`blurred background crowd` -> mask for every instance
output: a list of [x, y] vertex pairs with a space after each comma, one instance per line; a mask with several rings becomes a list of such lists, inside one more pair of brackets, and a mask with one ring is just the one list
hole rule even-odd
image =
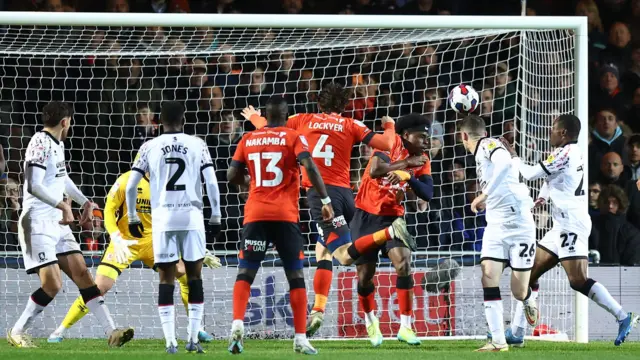
[[[467, 155], [456, 133], [456, 114], [448, 109], [446, 98], [450, 88], [462, 82], [472, 84], [482, 99], [477, 111], [486, 120], [490, 136], [502, 136], [524, 151], [528, 161], [539, 161], [548, 155], [547, 128], [539, 130], [572, 101], [573, 69], [571, 62], [554, 70], [554, 80], [545, 84], [549, 89], [527, 94], [528, 120], [521, 120], [519, 68], [522, 61], [519, 32], [430, 42], [419, 41], [386, 45], [274, 51], [233, 51], [232, 36], [213, 28], [176, 29], [149, 27], [141, 29], [84, 28], [81, 35], [59, 28], [56, 33], [80, 39], [88, 33], [88, 51], [131, 50], [127, 55], [104, 56], [78, 53], [43, 55], [5, 55], [0, 63], [0, 144], [4, 147], [5, 173], [0, 181], [0, 250], [18, 251], [16, 221], [20, 211], [22, 161], [28, 140], [38, 128], [40, 108], [53, 99], [74, 103], [74, 125], [68, 145], [69, 172], [76, 183], [100, 205], [118, 175], [129, 170], [133, 156], [143, 142], [158, 135], [159, 108], [164, 100], [183, 100], [187, 111], [185, 132], [205, 138], [215, 162], [222, 195], [224, 230], [209, 246], [218, 250], [236, 250], [239, 241], [246, 190], [227, 184], [226, 171], [239, 139], [253, 127], [240, 116], [239, 111], [250, 104], [260, 109], [271, 95], [284, 95], [290, 103], [290, 113], [317, 112], [316, 95], [328, 81], [338, 81], [352, 91], [352, 98], [344, 114], [365, 122], [370, 128], [379, 130], [381, 116], [397, 117], [416, 111], [432, 120], [431, 157], [436, 188], [434, 199], [428, 204], [408, 195], [406, 220], [418, 238], [420, 250], [479, 251], [486, 222], [483, 211], [474, 215], [469, 206], [478, 192], [472, 156]], [[590, 215], [594, 223], [589, 248], [600, 251], [602, 264], [640, 265], [640, 193], [634, 184], [640, 177], [640, 134], [640, 97], [640, 0], [528, 0], [526, 15], [587, 15], [589, 27], [589, 125], [588, 182]], [[4, 11], [207, 13], [462, 15], [520, 15], [521, 1], [457, 0], [275, 0], [269, 1], [241, 0], [0, 0]], [[100, 211], [93, 222], [77, 230], [86, 250], [101, 250], [108, 241]], [[353, 149], [352, 182], [355, 192], [372, 150], [363, 145]], [[317, 235], [301, 192], [301, 226], [311, 246]], [[283, 41], [290, 33], [267, 30], [255, 32], [261, 43]], [[33, 28], [16, 29], [4, 26], [0, 34], [0, 45], [15, 35], [28, 36]], [[210, 50], [196, 55], [180, 55], [194, 41]], [[535, 213], [540, 228], [549, 228], [551, 219], [547, 209]], [[524, 131], [538, 131], [536, 140], [519, 141]]]

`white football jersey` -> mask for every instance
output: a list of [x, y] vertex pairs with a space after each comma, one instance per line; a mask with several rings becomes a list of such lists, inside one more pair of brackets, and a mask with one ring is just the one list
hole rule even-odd
[[[59, 141], [46, 131], [40, 131], [33, 136], [30, 140], [26, 151], [24, 167], [37, 167], [45, 170], [45, 176], [43, 180], [43, 184], [51, 196], [60, 201], [64, 200], [65, 180], [67, 176], [63, 142]], [[24, 212], [29, 212], [30, 218], [37, 219], [58, 221], [62, 219], [62, 214], [61, 210], [55, 208], [41, 201], [27, 191], [27, 182], [25, 181], [23, 188], [24, 197], [22, 206]]]
[[149, 174], [151, 194], [152, 220], [153, 231], [167, 231], [204, 230], [203, 208], [202, 169], [209, 166], [213, 166], [211, 157], [206, 144], [202, 139], [182, 133], [166, 133], [143, 144], [133, 165], [133, 170]]
[[475, 155], [477, 177], [480, 185], [480, 189], [484, 191], [489, 183], [493, 179], [495, 166], [494, 161], [499, 161], [507, 163], [509, 167], [505, 176], [494, 185], [495, 187], [488, 196], [486, 203], [486, 218], [487, 222], [498, 223], [510, 217], [524, 206], [533, 207], [533, 201], [529, 195], [529, 191], [525, 184], [520, 182], [519, 169], [512, 164], [510, 153], [499, 140], [487, 137], [479, 140], [476, 148]]
[[584, 188], [584, 161], [582, 151], [577, 143], [572, 142], [558, 148], [546, 159], [539, 163], [547, 175], [547, 185], [552, 205], [552, 215], [554, 223], [562, 224], [564, 228], [573, 229], [577, 227], [580, 229], [591, 229], [591, 222], [588, 212], [588, 198]]

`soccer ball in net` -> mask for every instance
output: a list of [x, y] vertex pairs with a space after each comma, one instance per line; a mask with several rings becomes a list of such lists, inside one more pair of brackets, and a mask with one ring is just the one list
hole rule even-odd
[[453, 88], [450, 93], [448, 98], [450, 106], [455, 112], [464, 114], [471, 113], [476, 109], [479, 103], [479, 96], [475, 89], [468, 85], [462, 84]]

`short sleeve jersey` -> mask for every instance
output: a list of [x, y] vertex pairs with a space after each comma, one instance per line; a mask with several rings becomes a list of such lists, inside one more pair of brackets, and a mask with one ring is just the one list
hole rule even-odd
[[[46, 172], [43, 180], [43, 186], [47, 187], [47, 192], [60, 202], [64, 199], [65, 181], [67, 175], [64, 151], [64, 143], [58, 140], [47, 132], [42, 131], [35, 134], [31, 139], [28, 144], [25, 156], [25, 167], [35, 167], [43, 169]], [[28, 187], [25, 180], [23, 191], [24, 196], [23, 201], [23, 213], [29, 212], [30, 218], [35, 219], [58, 221], [62, 219], [62, 212], [59, 210], [41, 201], [28, 192]]]
[[232, 160], [232, 166], [243, 169], [246, 165], [251, 179], [249, 191], [249, 196], [244, 208], [244, 224], [260, 221], [270, 221], [299, 222], [299, 214], [300, 171], [298, 161], [310, 156], [306, 139], [294, 130], [286, 127], [265, 127], [265, 128], [245, 134], [237, 147]]
[[[406, 181], [396, 185], [390, 184], [386, 177], [374, 179], [370, 176], [370, 168], [373, 157], [369, 161], [365, 170], [359, 190], [356, 197], [356, 208], [363, 210], [373, 215], [386, 216], [403, 216], [405, 211], [402, 201], [405, 199], [405, 194], [408, 184]], [[373, 154], [388, 163], [404, 160], [412, 155], [404, 148], [402, 140], [400, 136], [396, 135], [393, 146], [391, 151], [385, 152], [380, 151]], [[424, 166], [405, 169], [415, 177], [419, 178], [424, 175], [431, 175], [431, 163], [428, 159]]]
[[131, 170], [149, 174], [151, 193], [152, 222], [154, 231], [169, 231], [204, 230], [203, 208], [202, 169], [213, 165], [207, 146], [202, 139], [182, 133], [166, 133], [142, 145]]
[[[312, 157], [326, 185], [350, 188], [350, 163], [353, 146], [361, 142], [368, 143], [374, 134], [366, 125], [359, 121], [333, 113], [329, 114], [319, 113], [321, 114], [298, 114], [290, 117], [287, 123], [288, 127], [296, 130], [307, 139]], [[303, 168], [302, 185], [308, 189], [312, 186], [304, 169]]]

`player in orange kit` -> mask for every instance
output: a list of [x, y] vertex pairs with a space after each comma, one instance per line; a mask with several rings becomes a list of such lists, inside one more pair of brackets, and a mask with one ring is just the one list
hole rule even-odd
[[[298, 161], [305, 167], [307, 179], [320, 196], [322, 203], [322, 221], [331, 222], [334, 216], [331, 201], [319, 172], [309, 152], [306, 139], [295, 131], [284, 126], [287, 118], [287, 102], [282, 98], [274, 97], [266, 104], [267, 127], [246, 134], [239, 143], [227, 174], [228, 180], [232, 183], [249, 187], [249, 196], [245, 206], [242, 241], [239, 257], [239, 269], [233, 291], [233, 318], [229, 348], [230, 353], [239, 353], [243, 351], [244, 317], [250, 295], [250, 288], [270, 243], [274, 245], [282, 261], [286, 276], [290, 286], [290, 300], [295, 328], [294, 351], [312, 355], [317, 353], [308, 340], [305, 333], [306, 329], [307, 296], [305, 288], [303, 268], [303, 237], [299, 227], [299, 206], [300, 172]], [[249, 176], [244, 174], [247, 167]]]
[[[419, 198], [429, 201], [433, 195], [433, 181], [431, 177], [431, 163], [426, 155], [429, 145], [429, 121], [421, 115], [411, 114], [398, 120], [394, 145], [390, 152], [375, 152], [367, 166], [356, 199], [356, 211], [351, 226], [355, 238], [378, 232], [404, 216], [405, 209], [402, 203], [408, 186]], [[411, 259], [411, 251], [401, 242], [394, 239], [386, 242], [378, 248], [389, 257], [397, 273], [396, 290], [400, 315], [400, 327], [396, 339], [411, 345], [419, 345], [420, 341], [412, 329], [413, 290], [414, 285], [410, 267]], [[383, 339], [378, 320], [375, 316], [375, 289], [373, 281], [378, 260], [378, 251], [363, 254], [357, 261], [358, 285], [357, 289], [360, 303], [364, 311], [367, 330], [372, 346], [379, 346]]]
[[[312, 217], [316, 223], [318, 231], [321, 236], [316, 244], [317, 269], [314, 278], [315, 300], [307, 328], [307, 335], [311, 336], [321, 327], [332, 279], [332, 255], [343, 265], [350, 265], [359, 255], [377, 247], [375, 241], [381, 243], [397, 236], [410, 247], [414, 246], [413, 237], [408, 233], [404, 219], [400, 218], [388, 228], [353, 243], [349, 226], [355, 211], [355, 206], [350, 181], [350, 163], [352, 150], [355, 145], [361, 142], [381, 151], [390, 151], [395, 139], [394, 121], [388, 117], [382, 117], [384, 134], [375, 134], [360, 121], [345, 117], [340, 115], [349, 101], [349, 92], [338, 83], [329, 83], [323, 87], [318, 99], [318, 106], [322, 113], [316, 114], [299, 114], [291, 116], [285, 126], [296, 130], [308, 140], [312, 156], [326, 185], [335, 213], [335, 219], [330, 223], [322, 222], [322, 201], [316, 190], [312, 189], [307, 174], [303, 171], [302, 185], [308, 189], [307, 197]], [[251, 107], [243, 110], [243, 116], [259, 128], [264, 127], [265, 121], [255, 109]]]

